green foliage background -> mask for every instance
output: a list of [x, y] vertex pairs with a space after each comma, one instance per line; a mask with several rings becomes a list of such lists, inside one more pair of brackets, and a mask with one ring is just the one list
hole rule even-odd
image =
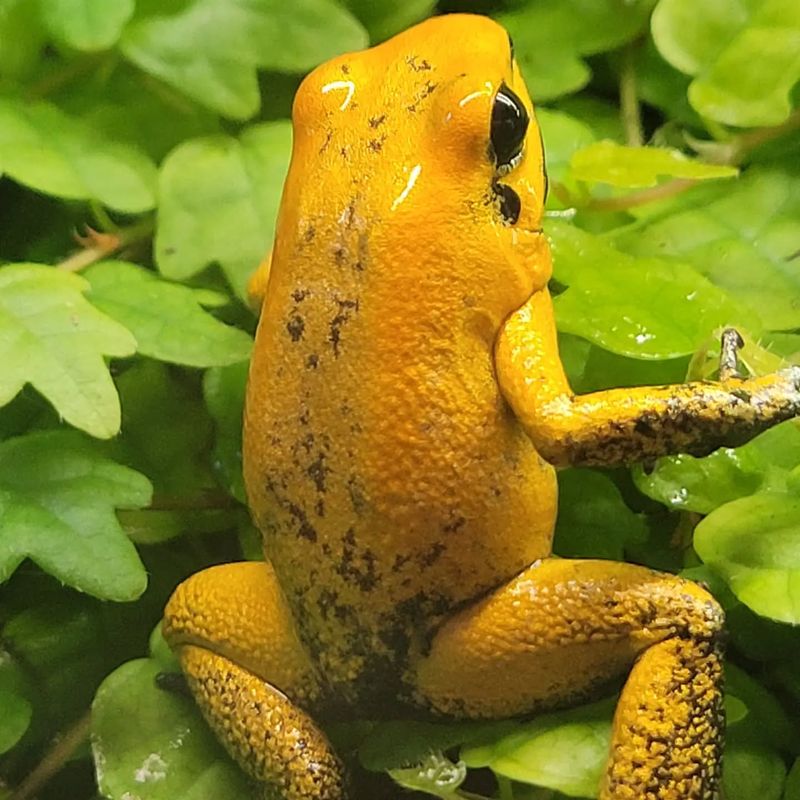
[[[734, 323], [745, 336], [744, 367], [759, 374], [800, 359], [800, 3], [786, 0], [472, 0], [0, 0], [0, 737], [0, 798], [239, 798], [250, 788], [213, 740], [187, 698], [156, 688], [155, 676], [175, 667], [155, 628], [165, 599], [179, 580], [207, 564], [259, 554], [244, 505], [240, 466], [240, 414], [254, 318], [243, 301], [246, 278], [269, 248], [290, 146], [290, 100], [304, 72], [334, 54], [375, 43], [432, 13], [470, 10], [493, 15], [508, 28], [539, 110], [551, 180], [547, 227], [554, 246], [556, 303], [564, 361], [577, 391], [713, 376], [719, 329]], [[727, 800], [800, 799], [800, 661], [800, 428], [789, 422], [738, 450], [722, 450], [704, 459], [677, 457], [631, 471], [563, 471], [556, 551], [561, 555], [623, 558], [707, 581], [729, 614]], [[471, 725], [355, 721], [331, 732], [343, 752], [372, 772], [388, 771], [404, 786], [437, 796], [520, 798], [592, 797], [607, 745], [613, 698], [529, 721]], [[363, 796], [387, 796], [387, 783]]]

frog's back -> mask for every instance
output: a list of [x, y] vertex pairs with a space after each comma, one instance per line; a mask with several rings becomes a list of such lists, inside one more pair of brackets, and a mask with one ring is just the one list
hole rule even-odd
[[350, 703], [369, 699], [367, 685], [392, 687], [408, 647], [444, 614], [497, 585], [549, 551], [555, 497], [553, 471], [539, 458], [498, 392], [491, 350], [500, 323], [531, 292], [530, 278], [513, 272], [499, 281], [487, 265], [485, 236], [470, 236], [470, 226], [483, 226], [487, 208], [468, 191], [444, 191], [468, 169], [470, 127], [458, 117], [459, 101], [484, 85], [466, 66], [507, 48], [505, 33], [487, 19], [463, 17], [475, 40], [463, 43], [463, 68], [451, 54], [441, 60], [441, 36], [453, 34], [454, 18], [432, 20], [409, 39], [398, 37], [379, 48], [333, 61], [306, 78], [295, 105], [295, 150], [282, 204], [270, 278], [251, 369], [246, 416], [245, 470], [251, 505], [306, 645], [342, 697]]

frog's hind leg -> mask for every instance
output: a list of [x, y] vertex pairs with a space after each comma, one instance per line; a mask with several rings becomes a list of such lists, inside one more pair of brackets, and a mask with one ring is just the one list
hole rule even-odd
[[501, 718], [580, 701], [633, 667], [622, 692], [614, 720], [611, 750], [599, 797], [603, 800], [710, 800], [717, 797], [722, 740], [722, 673], [719, 637], [723, 622], [722, 610], [707, 592], [689, 581], [636, 566], [612, 562], [551, 559], [537, 563], [502, 588], [448, 620], [434, 636], [429, 652], [415, 660], [408, 675], [418, 700], [438, 712], [461, 717]]
[[322, 687], [294, 629], [290, 612], [270, 566], [257, 561], [213, 567], [193, 576], [179, 586], [168, 603], [163, 626], [165, 638], [178, 654], [191, 691], [210, 725], [231, 754], [248, 774], [265, 785], [264, 796], [270, 800], [344, 800], [343, 771], [337, 756], [306, 710], [313, 711], [322, 696]]

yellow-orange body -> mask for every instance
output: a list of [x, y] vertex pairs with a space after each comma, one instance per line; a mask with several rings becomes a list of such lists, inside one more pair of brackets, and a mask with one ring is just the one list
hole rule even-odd
[[[722, 383], [618, 390], [581, 397], [572, 395], [561, 368], [549, 295], [550, 255], [541, 226], [546, 181], [540, 140], [529, 99], [504, 31], [489, 19], [467, 15], [435, 18], [366, 52], [342, 56], [315, 70], [302, 84], [294, 105], [294, 146], [272, 256], [255, 281], [264, 300], [249, 381], [245, 426], [245, 480], [269, 564], [233, 565], [204, 572], [179, 588], [166, 611], [165, 628], [204, 711], [234, 756], [280, 800], [343, 797], [342, 770], [310, 715], [388, 713], [400, 704], [460, 717], [502, 717], [573, 701], [635, 666], [620, 703], [602, 797], [707, 800], [716, 794], [720, 741], [719, 607], [705, 591], [685, 581], [621, 563], [550, 560], [556, 505], [555, 464], [615, 464], [678, 450], [699, 452], [746, 437], [799, 411], [797, 370], [748, 381], [729, 376]], [[502, 137], [520, 132], [494, 123], [501, 94], [531, 117], [518, 151], [501, 164]], [[675, 741], [676, 759], [650, 750], [655, 735]], [[686, 688], [670, 699], [666, 688], [678, 679]]]

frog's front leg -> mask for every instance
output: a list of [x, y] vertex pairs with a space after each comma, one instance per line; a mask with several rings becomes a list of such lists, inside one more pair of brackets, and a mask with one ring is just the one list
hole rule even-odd
[[413, 661], [408, 675], [418, 701], [438, 712], [465, 718], [504, 718], [583, 700], [633, 667], [622, 692], [614, 720], [611, 751], [599, 797], [603, 800], [711, 800], [717, 796], [723, 727], [719, 636], [724, 616], [714, 598], [694, 583], [633, 565], [612, 562], [551, 559], [537, 563], [491, 595], [458, 613], [439, 629], [427, 654]]
[[178, 587], [168, 603], [163, 626], [164, 636], [178, 655], [191, 690], [210, 726], [248, 775], [265, 784], [264, 797], [273, 800], [344, 800], [343, 771], [336, 755], [305, 709], [313, 709], [321, 698], [321, 685], [295, 631], [290, 612], [270, 566], [257, 561], [213, 567], [191, 577]]
[[800, 367], [795, 366], [767, 376], [743, 379], [735, 375], [735, 344], [729, 339], [724, 348], [720, 382], [701, 381], [669, 386], [644, 386], [609, 390], [574, 396], [564, 375], [558, 355], [556, 332], [549, 292], [541, 290], [507, 320], [496, 345], [496, 369], [501, 390], [542, 456], [555, 465], [618, 465], [683, 451], [702, 456], [721, 446], [741, 444], [772, 425], [800, 414]]

